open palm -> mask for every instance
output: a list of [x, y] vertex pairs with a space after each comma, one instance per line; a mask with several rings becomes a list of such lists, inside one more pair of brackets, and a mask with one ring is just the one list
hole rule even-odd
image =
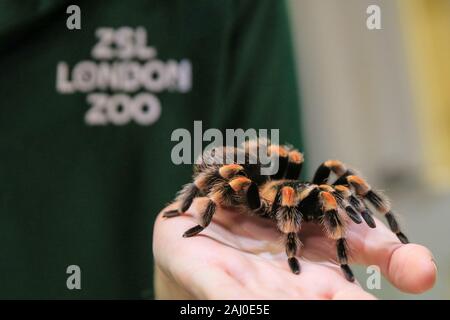
[[[153, 245], [156, 267], [155, 281], [157, 298], [166, 299], [176, 298], [219, 299], [370, 299], [375, 297], [362, 289], [357, 282], [353, 283], [347, 281], [335, 261], [336, 254], [335, 243], [326, 237], [319, 226], [311, 223], [303, 225], [299, 235], [304, 246], [298, 252], [302, 272], [297, 276], [291, 272], [288, 266], [283, 241], [273, 222], [259, 217], [252, 217], [218, 208], [210, 225], [198, 235], [190, 238], [183, 238], [182, 234], [191, 227], [197, 224], [197, 217], [205, 199], [200, 198], [195, 200], [189, 211], [181, 216], [168, 219], [159, 215], [155, 223]], [[414, 244], [404, 245], [377, 219], [377, 228], [371, 229], [363, 223], [359, 225], [350, 222], [347, 231], [347, 238], [350, 250], [350, 262], [367, 265], [377, 265], [393, 285], [406, 292], [419, 293], [430, 289], [434, 284], [436, 276], [436, 268], [429, 250], [422, 246]], [[162, 211], [175, 207], [172, 205]]]

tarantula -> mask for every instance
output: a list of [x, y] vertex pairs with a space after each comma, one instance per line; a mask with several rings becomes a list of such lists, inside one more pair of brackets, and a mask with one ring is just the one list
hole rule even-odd
[[[300, 244], [298, 234], [303, 222], [314, 222], [322, 225], [328, 237], [336, 241], [337, 260], [347, 280], [354, 282], [354, 275], [348, 264], [348, 251], [345, 235], [347, 222], [362, 223], [362, 219], [371, 229], [376, 227], [372, 212], [366, 204], [366, 200], [380, 213], [385, 216], [390, 228], [397, 236], [402, 243], [408, 243], [408, 239], [401, 231], [388, 200], [370, 187], [367, 182], [339, 160], [329, 160], [322, 163], [315, 172], [312, 182], [302, 182], [298, 180], [304, 159], [303, 154], [291, 146], [270, 144], [270, 141], [252, 140], [237, 148], [227, 147], [220, 148], [204, 153], [199, 164], [194, 166], [193, 182], [186, 184], [178, 194], [176, 200], [180, 204], [177, 209], [164, 212], [163, 216], [168, 218], [177, 216], [187, 211], [196, 197], [206, 196], [209, 200], [201, 214], [201, 223], [184, 232], [183, 237], [195, 236], [209, 225], [218, 206], [257, 215], [274, 220], [284, 237], [289, 267], [294, 274], [300, 273], [300, 264], [295, 256]], [[278, 171], [270, 176], [261, 175], [260, 170], [262, 165], [258, 159], [257, 147], [266, 146], [265, 152], [273, 159], [278, 158]], [[243, 156], [245, 163], [236, 163], [237, 156]], [[333, 183], [328, 182], [332, 172], [337, 177]], [[347, 215], [350, 221], [343, 216]]]

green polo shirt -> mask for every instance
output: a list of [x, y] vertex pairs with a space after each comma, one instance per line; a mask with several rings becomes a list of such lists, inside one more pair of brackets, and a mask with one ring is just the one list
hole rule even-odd
[[[192, 130], [194, 120], [202, 121], [204, 131], [208, 128], [279, 128], [281, 141], [300, 144], [297, 88], [290, 36], [285, 4], [281, 1], [210, 0], [206, 1], [142, 0], [79, 1], [82, 29], [68, 29], [67, 20], [75, 11], [65, 12], [72, 1], [42, 0], [1, 0], [0, 6], [0, 298], [153, 298], [152, 228], [155, 216], [173, 197], [180, 185], [190, 180], [191, 165], [173, 165], [171, 133], [178, 128]], [[81, 289], [69, 289], [67, 267], [77, 265], [81, 272]]]

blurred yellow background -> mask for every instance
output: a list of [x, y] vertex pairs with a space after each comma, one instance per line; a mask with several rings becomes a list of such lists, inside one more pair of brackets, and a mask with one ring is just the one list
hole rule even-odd
[[[403, 227], [412, 241], [426, 245], [433, 251], [439, 268], [437, 285], [432, 291], [419, 296], [407, 295], [398, 291], [384, 281], [380, 290], [372, 293], [381, 298], [425, 298], [450, 299], [450, 181], [450, 0], [387, 0], [383, 1], [367, 0], [290, 0], [290, 14], [296, 46], [302, 103], [303, 125], [305, 131], [309, 174], [325, 158], [339, 158], [359, 168], [373, 185], [385, 191], [391, 198], [395, 209], [401, 214]], [[366, 25], [367, 9], [371, 5], [378, 5], [381, 11], [381, 30], [369, 30]], [[358, 279], [365, 279], [367, 275], [365, 269], [359, 268]]]
[[429, 1], [423, 0], [408, 1], [402, 0], [400, 4], [400, 13], [402, 20], [402, 30], [405, 35], [406, 43], [406, 53], [409, 63], [408, 67], [410, 71], [421, 136], [424, 149], [424, 158], [427, 162], [425, 179], [433, 186], [439, 188], [443, 187], [448, 188], [450, 175], [450, 92], [449, 88], [450, 80], [450, 1], [440, 0]]

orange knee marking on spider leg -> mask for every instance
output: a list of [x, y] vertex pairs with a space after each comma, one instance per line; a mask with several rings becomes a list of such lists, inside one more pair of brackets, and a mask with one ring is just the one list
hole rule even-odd
[[329, 185], [323, 184], [318, 187], [323, 191], [331, 192], [334, 191], [332, 187]]
[[351, 175], [347, 177], [347, 181], [355, 188], [356, 192], [360, 195], [365, 195], [370, 189], [370, 187], [364, 179], [358, 176], [352, 175]]
[[341, 185], [338, 185], [334, 187], [337, 191], [341, 192], [344, 196], [344, 197], [348, 197], [352, 194], [351, 193], [350, 189], [345, 186]]
[[208, 195], [209, 199], [213, 201], [214, 203], [219, 204], [223, 204], [226, 202], [226, 198], [225, 198], [223, 193], [219, 191], [216, 190], [211, 192]]
[[219, 170], [219, 175], [224, 178], [227, 179], [231, 177], [233, 175], [240, 171], [243, 171], [243, 167], [241, 165], [235, 164], [230, 164], [222, 166]]
[[323, 202], [324, 210], [327, 211], [332, 210], [336, 210], [337, 206], [337, 203], [335, 198], [331, 193], [324, 191], [321, 194], [321, 195]]
[[194, 181], [194, 185], [200, 190], [202, 190], [206, 187], [207, 183], [207, 176], [204, 174], [199, 174], [195, 179]]
[[259, 188], [260, 192], [260, 196], [265, 199], [272, 203], [274, 200], [276, 196], [277, 190], [275, 186], [279, 183], [278, 179], [277, 181], [270, 181], [265, 183]]
[[247, 187], [251, 184], [251, 180], [245, 177], [237, 177], [229, 182], [229, 184], [234, 191], [236, 192], [241, 191]]
[[304, 162], [303, 154], [296, 150], [289, 152], [289, 160], [294, 163], [299, 164]]
[[291, 207], [295, 205], [295, 190], [291, 187], [283, 187], [281, 191], [282, 201], [282, 206], [287, 206]]
[[277, 145], [271, 145], [269, 148], [269, 152], [270, 154], [275, 153], [279, 155], [281, 157], [286, 157], [288, 156], [288, 152], [287, 151], [284, 147]]
[[331, 169], [338, 175], [343, 175], [347, 170], [345, 166], [341, 161], [337, 160], [329, 160], [324, 163], [326, 167], [330, 168]]
[[362, 184], [366, 184], [366, 183], [363, 178], [360, 177], [355, 175], [351, 175], [347, 177], [348, 181], [352, 183]]
[[335, 167], [337, 165], [341, 164], [342, 163], [338, 160], [328, 160], [324, 162], [325, 166], [330, 167], [328, 168]]

